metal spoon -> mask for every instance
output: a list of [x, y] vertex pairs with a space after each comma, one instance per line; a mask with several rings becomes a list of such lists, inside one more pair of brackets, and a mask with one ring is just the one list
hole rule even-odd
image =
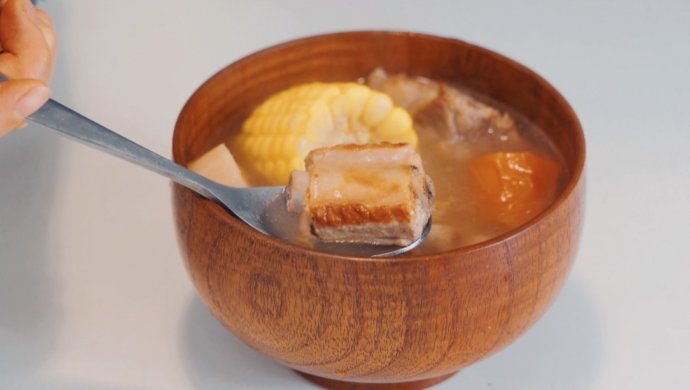
[[[224, 186], [203, 177], [151, 151], [108, 129], [51, 99], [40, 109], [28, 118], [29, 121], [54, 129], [76, 140], [160, 174], [202, 195], [219, 203], [253, 228], [267, 235], [277, 237], [297, 245], [304, 245], [302, 240], [298, 240], [298, 219], [296, 215], [286, 211], [283, 187], [265, 187], [239, 188]], [[352, 244], [327, 244], [321, 243], [314, 245], [316, 249], [332, 253], [371, 257], [386, 257], [399, 255], [409, 251], [419, 245], [429, 233], [432, 224], [429, 220], [420, 238], [405, 247]], [[0, 83], [4, 79], [0, 75]]]

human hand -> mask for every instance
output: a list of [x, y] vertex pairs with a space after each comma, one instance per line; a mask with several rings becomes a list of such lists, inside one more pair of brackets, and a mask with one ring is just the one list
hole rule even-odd
[[0, 0], [0, 73], [7, 77], [8, 81], [0, 83], [0, 137], [15, 128], [22, 126], [24, 119], [37, 110], [49, 99], [51, 92], [48, 86], [53, 71], [55, 56], [55, 35], [51, 19], [46, 12], [33, 6], [30, 0]]

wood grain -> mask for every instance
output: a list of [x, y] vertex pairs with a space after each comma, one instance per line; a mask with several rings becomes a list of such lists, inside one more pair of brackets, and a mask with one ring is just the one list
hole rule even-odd
[[[505, 57], [461, 41], [412, 33], [354, 32], [313, 37], [287, 43], [253, 54], [227, 67], [207, 81], [187, 102], [176, 125], [173, 143], [174, 160], [184, 165], [237, 130], [252, 108], [275, 91], [307, 81], [352, 81], [381, 66], [392, 73], [401, 72], [465, 84], [520, 111], [546, 131], [564, 156], [570, 175], [569, 183], [553, 205], [528, 225], [485, 243], [433, 255], [380, 260], [330, 255], [292, 246], [254, 231], [213, 203], [176, 184], [173, 189], [174, 211], [181, 251], [194, 284], [214, 315], [241, 340], [275, 360], [304, 373], [343, 382], [343, 388], [362, 388], [346, 382], [377, 384], [408, 382], [408, 388], [424, 387], [502, 349], [530, 327], [545, 311], [557, 295], [571, 267], [579, 241], [584, 203], [584, 138], [578, 119], [563, 97], [541, 77]], [[322, 386], [335, 387], [338, 382], [320, 382]]]

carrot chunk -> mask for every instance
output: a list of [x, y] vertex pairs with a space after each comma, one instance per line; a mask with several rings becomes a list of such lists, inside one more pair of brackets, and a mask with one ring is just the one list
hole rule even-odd
[[477, 200], [479, 211], [484, 217], [498, 222], [512, 228], [523, 224], [545, 209], [554, 200], [561, 171], [560, 165], [553, 161], [530, 152], [504, 153], [484, 154], [474, 159], [470, 164], [470, 181], [473, 192]]

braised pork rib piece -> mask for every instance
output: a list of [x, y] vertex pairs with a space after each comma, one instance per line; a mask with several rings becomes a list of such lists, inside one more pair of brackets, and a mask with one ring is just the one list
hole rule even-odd
[[318, 149], [309, 153], [305, 160], [306, 171], [293, 171], [288, 188], [288, 211], [300, 213], [303, 227], [308, 233], [325, 242], [342, 242], [405, 246], [420, 236], [432, 212], [434, 197], [433, 185], [423, 168], [421, 158], [413, 148], [406, 144], [376, 144], [358, 145], [350, 144]]

